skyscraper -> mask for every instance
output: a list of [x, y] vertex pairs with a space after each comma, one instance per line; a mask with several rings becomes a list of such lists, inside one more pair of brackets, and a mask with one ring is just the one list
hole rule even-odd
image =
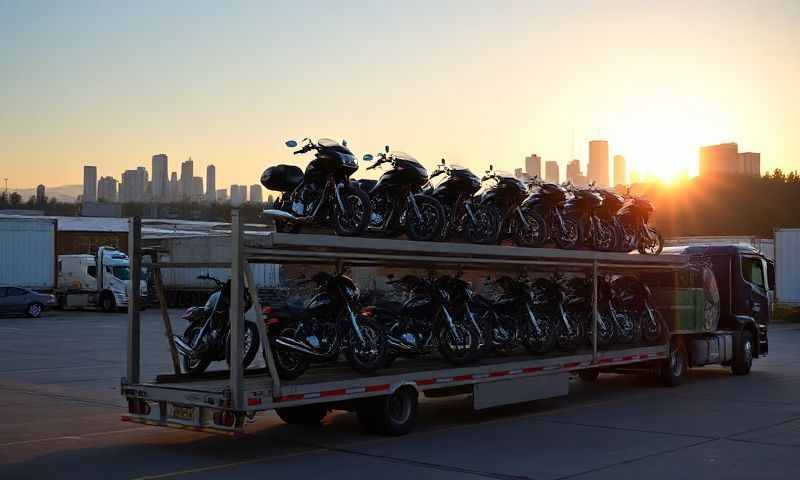
[[136, 193], [136, 197], [135, 201], [140, 202], [144, 202], [149, 200], [148, 195], [149, 176], [145, 166], [139, 166], [136, 170], [138, 178], [137, 179]]
[[587, 169], [588, 182], [596, 182], [597, 186], [605, 187], [610, 185], [609, 176], [609, 159], [608, 142], [604, 140], [594, 140], [589, 142], [589, 161]]
[[45, 186], [41, 184], [36, 187], [36, 204], [39, 205], [43, 204], [45, 201]]
[[192, 178], [191, 201], [196, 202], [200, 202], [204, 200], [203, 183], [202, 177], [196, 176]]
[[699, 158], [699, 175], [703, 176], [717, 174], [729, 174], [744, 173], [743, 169], [740, 165], [740, 157], [738, 151], [738, 145], [735, 143], [726, 143], [722, 144], [700, 147]]
[[222, 188], [224, 189], [217, 189], [216, 192], [216, 200], [218, 203], [222, 203], [227, 201], [228, 199], [228, 194], [227, 189]]
[[614, 185], [627, 185], [626, 164], [625, 157], [621, 155], [616, 155], [613, 157], [614, 165], [614, 176], [613, 181]]
[[583, 176], [581, 171], [580, 160], [574, 159], [567, 163], [566, 172], [566, 180], [571, 183], [576, 185], [582, 183], [578, 181], [582, 179]]
[[120, 203], [124, 203], [139, 202], [142, 192], [141, 178], [139, 172], [136, 170], [127, 170], [122, 173], [119, 189], [119, 199]]
[[83, 184], [83, 189], [82, 202], [97, 202], [97, 170], [96, 166], [87, 166], [89, 165], [84, 166]]
[[263, 203], [262, 189], [261, 185], [257, 184], [251, 184], [250, 189], [249, 201], [252, 203]]
[[742, 173], [746, 175], [755, 176], [760, 176], [760, 153], [750, 152], [743, 152], [739, 154], [740, 164], [742, 169]]
[[117, 180], [113, 177], [105, 176], [101, 177], [98, 183], [98, 198], [106, 202], [117, 202]]
[[178, 201], [180, 197], [180, 192], [179, 194], [180, 189], [177, 176], [177, 173], [173, 171], [171, 174], [169, 182], [169, 201], [172, 202]]
[[168, 156], [162, 153], [152, 156], [152, 200], [158, 202], [164, 202], [169, 200], [169, 189], [168, 166]]
[[247, 187], [243, 185], [231, 185], [230, 190], [230, 201], [231, 205], [235, 206], [239, 206], [247, 201]]
[[525, 171], [531, 178], [535, 176], [541, 178], [541, 168], [542, 164], [541, 161], [541, 157], [535, 154], [531, 154], [531, 155], [525, 158]]
[[215, 179], [215, 165], [208, 165], [206, 171], [206, 201], [212, 203], [216, 201], [215, 194], [216, 194]]
[[190, 200], [192, 192], [193, 172], [193, 162], [190, 156], [188, 160], [181, 163], [180, 189], [179, 196], [180, 200]]
[[547, 161], [545, 164], [545, 181], [552, 183], [559, 183], [559, 167], [557, 161]]

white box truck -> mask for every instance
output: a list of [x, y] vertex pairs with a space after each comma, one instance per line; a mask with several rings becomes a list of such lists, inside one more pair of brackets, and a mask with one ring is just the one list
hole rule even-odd
[[[128, 307], [130, 286], [130, 265], [128, 256], [124, 253], [111, 247], [99, 247], [96, 255], [83, 254], [73, 255], [59, 255], [58, 260], [58, 271], [57, 294], [60, 307], [98, 307], [107, 312]], [[141, 281], [140, 290], [143, 299], [147, 294], [147, 286], [145, 281]]]

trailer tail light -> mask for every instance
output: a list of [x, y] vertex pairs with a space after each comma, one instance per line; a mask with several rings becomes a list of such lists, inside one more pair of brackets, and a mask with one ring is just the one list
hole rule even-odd
[[272, 315], [271, 314], [273, 310], [271, 306], [264, 306], [262, 309], [262, 314], [263, 314], [266, 316]]
[[277, 318], [268, 318], [270, 319], [265, 319], [265, 324], [268, 326], [272, 326], [277, 324], [281, 321]]
[[230, 427], [234, 426], [236, 419], [235, 414], [230, 411], [225, 410], [214, 412], [213, 416], [213, 420], [215, 424], [221, 426]]
[[376, 308], [373, 306], [368, 306], [363, 308], [360, 312], [362, 316], [371, 317], [375, 316], [375, 312]]
[[150, 405], [145, 401], [140, 399], [128, 398], [129, 413], [137, 415], [142, 415], [146, 416], [150, 414], [151, 410]]

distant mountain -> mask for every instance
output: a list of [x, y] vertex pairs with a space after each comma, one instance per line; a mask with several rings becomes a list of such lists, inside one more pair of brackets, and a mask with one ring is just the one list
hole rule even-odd
[[[75, 202], [78, 196], [83, 193], [83, 185], [64, 185], [62, 186], [50, 187], [46, 186], [45, 194], [49, 198], [54, 198], [61, 202]], [[24, 202], [28, 200], [31, 196], [35, 196], [36, 188], [9, 188], [9, 192], [16, 192], [20, 194]]]

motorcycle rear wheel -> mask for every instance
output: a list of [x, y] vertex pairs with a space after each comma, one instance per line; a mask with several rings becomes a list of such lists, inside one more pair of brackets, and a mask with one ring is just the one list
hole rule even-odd
[[594, 250], [608, 252], [613, 251], [617, 248], [619, 241], [617, 237], [617, 232], [611, 223], [600, 219], [597, 225], [598, 227], [593, 233], [592, 243]]
[[501, 216], [499, 212], [496, 208], [482, 205], [474, 205], [473, 211], [477, 222], [473, 222], [469, 216], [466, 217], [464, 227], [464, 237], [469, 243], [484, 244], [496, 244], [498, 241], [501, 220]]
[[571, 217], [563, 216], [562, 219], [562, 228], [555, 227], [552, 236], [557, 246], [562, 249], [573, 250], [578, 248], [580, 241], [580, 232], [578, 222]]
[[369, 318], [359, 316], [358, 323], [365, 341], [363, 345], [356, 332], [351, 329], [348, 340], [348, 347], [345, 354], [351, 368], [360, 373], [372, 373], [387, 365], [387, 342], [385, 333], [380, 324]]
[[[279, 346], [274, 340], [271, 344], [272, 353], [278, 375], [282, 380], [293, 380], [299, 377], [309, 368], [310, 364], [309, 360], [301, 353], [292, 351], [287, 348]], [[296, 329], [294, 325], [283, 325], [274, 332], [270, 332], [271, 336], [283, 336], [295, 339]]]
[[338, 204], [335, 205], [335, 217], [333, 221], [335, 228], [337, 234], [343, 236], [358, 236], [362, 234], [369, 224], [371, 213], [371, 203], [368, 194], [357, 188], [346, 186], [342, 188], [342, 200], [346, 204], [350, 211], [349, 215], [342, 211]]

